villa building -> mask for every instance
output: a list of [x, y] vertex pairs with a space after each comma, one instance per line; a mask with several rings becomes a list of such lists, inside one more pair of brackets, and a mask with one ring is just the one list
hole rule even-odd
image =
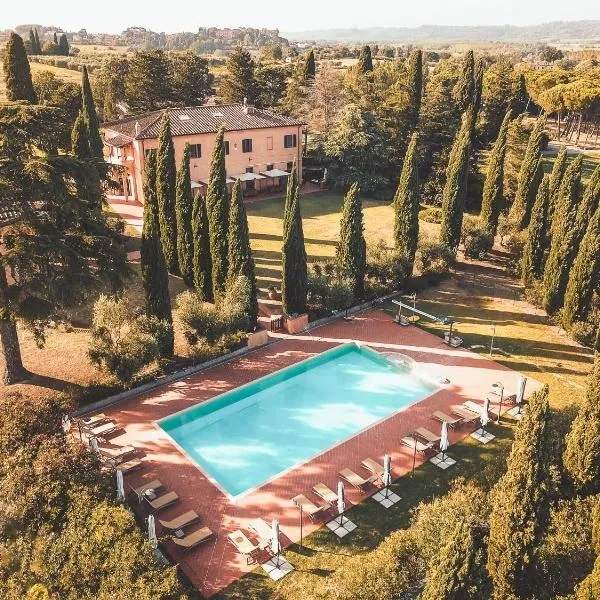
[[122, 167], [121, 189], [115, 190], [115, 195], [129, 201], [143, 202], [143, 187], [145, 158], [150, 150], [157, 148], [161, 121], [165, 111], [169, 110], [176, 164], [180, 164], [186, 142], [191, 146], [190, 172], [193, 188], [204, 193], [208, 179], [212, 152], [216, 133], [222, 124], [226, 125], [225, 144], [225, 159], [228, 182], [231, 186], [236, 179], [242, 180], [245, 195], [282, 190], [295, 160], [298, 167], [298, 173], [302, 174], [302, 159], [301, 144], [304, 122], [245, 104], [230, 104], [179, 108], [163, 109], [104, 124], [105, 158], [110, 163]]

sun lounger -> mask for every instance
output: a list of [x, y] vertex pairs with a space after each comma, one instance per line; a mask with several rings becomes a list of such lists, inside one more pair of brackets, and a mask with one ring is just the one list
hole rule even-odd
[[168, 492], [152, 500], [146, 494], [144, 497], [151, 507], [153, 511], [157, 511], [167, 507], [177, 502], [179, 498], [176, 492]]
[[459, 347], [463, 344], [463, 339], [459, 337], [454, 335], [450, 336], [449, 332], [445, 332], [444, 335], [444, 343], [452, 347]]
[[75, 423], [82, 428], [94, 427], [103, 423], [110, 420], [104, 413], [98, 413], [98, 414], [86, 417], [83, 417], [75, 420]]
[[123, 459], [127, 456], [137, 451], [133, 446], [102, 445], [98, 447], [98, 451], [101, 456], [107, 459]]
[[265, 549], [269, 547], [271, 543], [272, 532], [272, 528], [261, 518], [257, 518], [249, 523], [249, 528], [260, 538], [259, 546], [261, 549]]
[[378, 462], [371, 458], [367, 458], [361, 461], [361, 466], [376, 476], [382, 480], [384, 471], [383, 465], [379, 464]]
[[326, 502], [333, 504], [337, 501], [337, 493], [332, 490], [326, 485], [322, 483], [319, 483], [312, 488], [313, 492], [322, 499]]
[[115, 421], [110, 421], [91, 427], [82, 427], [82, 430], [90, 437], [100, 437], [109, 433], [113, 432], [117, 427]]
[[331, 509], [331, 504], [327, 503], [320, 506], [316, 505], [303, 494], [299, 494], [291, 500], [297, 506], [313, 520], [322, 512], [326, 511]]
[[440, 411], [436, 411], [430, 416], [441, 423], [446, 422], [450, 428], [454, 428], [462, 423], [462, 418], [452, 417]]
[[230, 544], [231, 542], [238, 552], [246, 557], [247, 563], [256, 562], [255, 554], [260, 550], [259, 546], [252, 543], [241, 530], [237, 530], [227, 535]]
[[156, 479], [146, 483], [136, 488], [133, 488], [133, 491], [136, 495], [141, 502], [143, 496], [147, 491], [151, 490], [155, 491], [161, 489], [163, 486], [160, 480]]
[[194, 510], [190, 510], [170, 520], [159, 520], [160, 525], [164, 528], [169, 530], [174, 531], [181, 529], [199, 520], [200, 518], [198, 514]]
[[412, 449], [417, 451], [419, 453], [424, 455], [432, 451], [433, 447], [433, 444], [429, 442], [425, 444], [419, 441], [418, 439], [411, 435], [407, 435], [402, 438], [401, 441], [402, 444]]
[[366, 479], [357, 474], [349, 468], [345, 468], [339, 472], [339, 475], [350, 484], [364, 493], [366, 487], [373, 484], [378, 479], [377, 475], [373, 475]]
[[[473, 412], [475, 412], [479, 415], [481, 414], [481, 410], [483, 407], [483, 405], [472, 401], [465, 401], [463, 404], [464, 407]], [[489, 411], [487, 412], [491, 414], [491, 411], [487, 410]]]
[[173, 537], [171, 538], [174, 544], [185, 551], [187, 551], [210, 539], [215, 534], [207, 527], [203, 527], [194, 531], [182, 538]]
[[481, 413], [470, 410], [463, 406], [454, 406], [451, 410], [452, 413], [461, 417], [463, 421], [467, 423], [471, 423], [479, 419]]
[[418, 436], [426, 440], [428, 443], [435, 444], [439, 442], [441, 438], [440, 436], [423, 427], [420, 427], [415, 430], [415, 432]]
[[126, 461], [119, 464], [113, 462], [112, 466], [117, 470], [121, 471], [124, 475], [129, 473], [134, 470], [142, 466], [142, 461], [137, 458]]

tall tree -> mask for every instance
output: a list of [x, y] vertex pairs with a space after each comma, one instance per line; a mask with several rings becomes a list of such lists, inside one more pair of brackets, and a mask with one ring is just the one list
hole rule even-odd
[[515, 86], [514, 94], [511, 100], [511, 107], [514, 114], [517, 115], [525, 112], [528, 104], [529, 96], [526, 85], [526, 81], [524, 73], [521, 73], [518, 77]]
[[192, 286], [194, 281], [193, 259], [194, 253], [193, 243], [192, 222], [193, 202], [191, 185], [190, 166], [190, 145], [186, 143], [184, 149], [182, 161], [176, 176], [176, 192], [175, 207], [177, 231], [177, 251], [179, 270], [184, 281], [187, 286]]
[[593, 368], [588, 380], [585, 400], [580, 405], [578, 413], [571, 426], [570, 431], [566, 437], [566, 443], [563, 458], [563, 463], [577, 491], [582, 494], [596, 494], [600, 492], [600, 354], [596, 353]]
[[458, 105], [459, 110], [464, 113], [474, 100], [475, 90], [475, 62], [473, 50], [469, 50], [464, 56], [459, 77], [454, 89], [454, 98]]
[[360, 73], [366, 74], [373, 71], [373, 65], [372, 58], [371, 49], [369, 45], [365, 45], [361, 48], [358, 59], [357, 67]]
[[92, 155], [90, 139], [89, 123], [84, 112], [80, 110], [72, 129], [71, 136], [71, 155], [86, 163], [87, 167], [81, 179], [78, 183], [78, 193], [82, 199], [86, 199], [92, 204], [97, 207], [102, 206], [103, 197], [101, 180], [101, 176], [98, 170], [98, 162]]
[[250, 284], [250, 296], [248, 300], [247, 312], [251, 329], [255, 326], [258, 316], [258, 310], [257, 291], [254, 262], [250, 245], [250, 237], [247, 217], [240, 180], [237, 180], [232, 188], [229, 219], [228, 260], [228, 280], [232, 283], [238, 276], [245, 276]]
[[310, 49], [307, 53], [304, 60], [303, 73], [304, 83], [310, 78], [314, 78], [316, 73], [316, 65], [315, 61], [314, 50]]
[[213, 76], [209, 72], [207, 60], [190, 51], [173, 54], [169, 57], [171, 80], [170, 98], [172, 102], [181, 106], [196, 106], [204, 104], [211, 91]]
[[34, 31], [35, 38], [36, 42], [36, 53], [38, 54], [42, 54], [42, 46], [39, 38], [39, 34], [37, 28]]
[[394, 239], [396, 251], [404, 257], [408, 264], [408, 274], [412, 273], [417, 246], [419, 230], [419, 217], [420, 199], [418, 153], [417, 145], [418, 141], [418, 133], [413, 133], [404, 160], [398, 187], [393, 201], [394, 213]]
[[591, 311], [594, 293], [600, 289], [600, 208], [597, 208], [589, 224], [580, 246], [569, 277], [565, 293], [564, 309], [562, 315], [563, 326], [568, 330], [575, 321], [586, 321]]
[[179, 274], [177, 251], [177, 226], [175, 210], [176, 194], [176, 168], [174, 150], [170, 126], [169, 112], [165, 112], [161, 121], [158, 143], [157, 159], [156, 185], [158, 204], [158, 215], [160, 227], [160, 235], [166, 262], [169, 272], [175, 274]]
[[206, 301], [210, 302], [214, 301], [212, 283], [212, 265], [210, 251], [210, 243], [208, 219], [205, 200], [203, 196], [197, 194], [193, 200], [192, 226], [194, 257], [193, 255], [194, 285], [197, 294]]
[[428, 572], [425, 586], [419, 600], [465, 600], [472, 597], [470, 592], [476, 587], [474, 579], [474, 573], [476, 554], [476, 549], [470, 527], [465, 521], [460, 521], [456, 526], [451, 536], [441, 548], [437, 557], [432, 561]]
[[58, 53], [63, 56], [68, 56], [69, 54], [70, 49], [69, 48], [69, 44], [67, 39], [66, 34], [62, 33], [60, 37], [58, 43]]
[[282, 260], [282, 303], [284, 314], [289, 315], [305, 312], [308, 282], [307, 265], [307, 259], [304, 241], [299, 195], [298, 176], [295, 164], [288, 179], [286, 198], [284, 210]]
[[578, 248], [590, 221], [600, 203], [600, 165], [598, 165], [593, 172], [585, 188], [582, 200], [578, 207], [575, 226], [575, 236], [574, 246]]
[[529, 398], [527, 411], [518, 425], [510, 454], [507, 461], [507, 471], [493, 488], [488, 547], [488, 571], [493, 583], [493, 599], [498, 600], [515, 600], [532, 597], [534, 558], [535, 547], [539, 542], [547, 508], [549, 421], [548, 390], [547, 386]]
[[224, 292], [228, 270], [227, 260], [228, 256], [227, 244], [228, 240], [228, 193], [226, 181], [224, 136], [226, 127], [222, 125], [216, 135], [212, 153], [206, 199], [206, 208], [208, 217], [211, 259], [212, 263], [212, 283], [214, 300], [218, 301]]
[[162, 50], [153, 50], [151, 51], [137, 51], [129, 61], [125, 83], [125, 100], [132, 109], [140, 111], [151, 111], [166, 105], [171, 93], [170, 64], [168, 58]]
[[418, 122], [422, 99], [423, 91], [423, 62], [422, 51], [418, 49], [410, 53], [407, 68], [407, 87], [409, 96], [408, 109], [408, 117], [409, 131], [412, 132], [416, 129]]
[[362, 204], [360, 199], [358, 183], [354, 183], [344, 198], [340, 227], [340, 231], [336, 254], [338, 263], [342, 271], [353, 283], [353, 293], [355, 298], [361, 298], [364, 292], [364, 281], [366, 270], [366, 244], [364, 236], [364, 230]]
[[89, 79], [87, 67], [84, 64], [82, 72], [82, 82], [81, 86], [82, 92], [82, 105], [85, 117], [87, 121], [89, 134], [90, 148], [93, 156], [99, 158], [103, 158], [103, 145], [99, 128], [99, 121], [95, 106], [94, 99]]
[[38, 54], [37, 49], [37, 47], [35, 35], [33, 29], [29, 29], [29, 53], [33, 55]]
[[[141, 245], [141, 268], [142, 280], [145, 296], [145, 308], [147, 314], [172, 324], [172, 315], [169, 288], [169, 280], [167, 267], [160, 239], [160, 231], [158, 215], [158, 203], [156, 189], [156, 174], [157, 166], [156, 151], [150, 150], [146, 160], [144, 186], [144, 197], [145, 201]], [[174, 350], [174, 340], [172, 333], [161, 340], [160, 354], [164, 357], [172, 357]]]
[[567, 165], [567, 149], [566, 145], [562, 145], [554, 161], [549, 184], [549, 191], [550, 197], [548, 214], [549, 224], [553, 221], [554, 210], [558, 200], [558, 195], [560, 187]]
[[80, 159], [89, 159], [91, 155], [88, 122], [82, 111], [80, 111], [73, 126], [71, 136], [71, 151], [74, 156]]
[[254, 73], [255, 69], [255, 64], [249, 52], [240, 46], [237, 46], [230, 55], [227, 64], [227, 69], [220, 88], [219, 93], [222, 100], [227, 103], [241, 103], [246, 99], [250, 104], [256, 101], [256, 90]]
[[32, 81], [30, 67], [22, 38], [17, 34], [11, 31], [8, 41], [5, 46], [3, 67], [6, 89], [6, 97], [10, 102], [22, 100], [32, 103], [37, 103], [37, 98]]
[[504, 201], [504, 166], [506, 151], [507, 136], [511, 115], [510, 109], [506, 114], [501, 126], [495, 143], [490, 155], [488, 163], [486, 177], [483, 189], [482, 205], [480, 217], [483, 226], [491, 233], [495, 235], [497, 230], [498, 220]]
[[482, 104], [483, 98], [483, 85], [485, 70], [485, 63], [481, 57], [476, 60], [474, 74], [474, 83], [473, 100], [474, 114], [473, 129], [474, 131]]
[[462, 124], [450, 153], [446, 175], [447, 177], [443, 192], [442, 203], [442, 218], [440, 234], [440, 242], [455, 253], [460, 242], [468, 182], [468, 177], [470, 150], [470, 145], [473, 117], [473, 110], [469, 108], [463, 116]]
[[542, 173], [540, 164], [542, 147], [544, 140], [544, 135], [545, 117], [539, 117], [530, 135], [525, 155], [523, 159], [519, 173], [517, 190], [514, 202], [511, 208], [509, 218], [514, 228], [518, 231], [524, 229], [529, 224], [530, 214], [536, 195]]
[[547, 245], [548, 223], [547, 216], [549, 201], [549, 176], [545, 175], [539, 187], [536, 199], [532, 210], [530, 222], [527, 231], [527, 236], [523, 251], [521, 263], [521, 270], [523, 283], [527, 286], [534, 280], [538, 280], [543, 276], [545, 261], [545, 252]]
[[0, 180], [0, 205], [7, 213], [15, 215], [15, 221], [3, 227], [3, 248], [0, 254], [0, 342], [5, 366], [4, 383], [14, 383], [24, 377], [16, 326], [17, 319], [36, 326], [33, 330], [39, 342], [43, 342], [43, 328], [53, 320], [64, 318], [68, 310], [85, 295], [101, 286], [118, 287], [129, 272], [119, 235], [107, 214], [78, 195], [80, 184], [88, 176], [87, 163], [55, 152], [56, 138], [68, 134], [71, 125], [61, 109], [20, 103], [0, 105], [0, 162], [2, 169]]
[[582, 154], [571, 162], [566, 171], [561, 184], [553, 222], [551, 228], [551, 240], [550, 249], [544, 272], [544, 307], [549, 314], [553, 314], [562, 307], [570, 270], [577, 250], [573, 245], [576, 233], [576, 225], [577, 207], [580, 199]]

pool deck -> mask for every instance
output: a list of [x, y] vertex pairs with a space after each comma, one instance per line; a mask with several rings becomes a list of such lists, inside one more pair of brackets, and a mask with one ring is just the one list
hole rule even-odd
[[[119, 428], [110, 439], [110, 443], [135, 445], [143, 462], [143, 467], [125, 477], [126, 490], [158, 478], [166, 490], [178, 492], [180, 502], [158, 513], [158, 519], [169, 519], [187, 510], [195, 510], [201, 517], [201, 524], [210, 527], [217, 537], [187, 553], [179, 552], [169, 540], [163, 546], [205, 597], [209, 597], [258, 565], [248, 565], [227, 540], [227, 534], [241, 528], [252, 541], [257, 539], [248, 531], [248, 523], [259, 516], [269, 523], [274, 517], [279, 520], [285, 546], [300, 539], [298, 510], [289, 500], [301, 492], [320, 504], [311, 491], [312, 486], [322, 481], [335, 491], [338, 480], [337, 472], [346, 466], [364, 476], [369, 475], [360, 465], [362, 459], [370, 457], [382, 462], [385, 452], [391, 455], [394, 480], [412, 469], [412, 451], [400, 445], [399, 438], [421, 426], [438, 432], [440, 425], [429, 417], [434, 410], [449, 411], [451, 407], [467, 400], [482, 401], [493, 383], [501, 381], [509, 394], [514, 393], [519, 373], [468, 350], [449, 348], [439, 338], [416, 327], [399, 327], [384, 311], [372, 309], [355, 315], [351, 321], [338, 320], [302, 335], [290, 336], [281, 334], [276, 342], [195, 375], [122, 402], [104, 412], [116, 421]], [[450, 382], [432, 395], [244, 496], [234, 505], [172, 444], [169, 437], [153, 422], [167, 416], [319, 353], [336, 345], [353, 340], [360, 341], [379, 351], [397, 351], [410, 356], [425, 370], [435, 376], [446, 377]], [[366, 495], [346, 485], [346, 506], [365, 500]], [[468, 435], [475, 427], [465, 426], [449, 433], [451, 444]], [[313, 523], [304, 517], [304, 536], [324, 524]], [[530, 395], [540, 384], [529, 379], [525, 396]], [[129, 502], [135, 510], [142, 511], [134, 497], [129, 496]], [[497, 403], [490, 408], [497, 413]]]

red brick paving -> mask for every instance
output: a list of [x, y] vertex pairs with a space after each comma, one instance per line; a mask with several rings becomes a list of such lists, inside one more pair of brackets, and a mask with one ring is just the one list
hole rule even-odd
[[[253, 518], [278, 519], [288, 544], [299, 539], [298, 511], [289, 499], [301, 492], [316, 500], [310, 491], [314, 484], [321, 482], [336, 490], [339, 469], [348, 467], [366, 476], [360, 464], [362, 458], [371, 457], [381, 461], [386, 452], [391, 454], [394, 478], [402, 476], [412, 468], [412, 451], [399, 445], [399, 436], [423, 425], [435, 431], [440, 426], [429, 417], [433, 410], [445, 410], [468, 399], [481, 401], [494, 381], [501, 381], [509, 394], [514, 393], [519, 374], [484, 357], [463, 349], [452, 349], [441, 343], [441, 339], [416, 327], [401, 327], [393, 323], [391, 317], [378, 309], [357, 314], [352, 321], [337, 321], [314, 330], [311, 334], [291, 337], [282, 336], [278, 341], [244, 356], [122, 403], [106, 412], [123, 428], [110, 442], [136, 445], [143, 457], [144, 467], [126, 477], [126, 486], [134, 487], [154, 478], [160, 479], [166, 489], [176, 491], [181, 499], [179, 503], [159, 513], [159, 518], [170, 518], [191, 508], [201, 515], [201, 523], [210, 527], [216, 534], [215, 540], [184, 554], [167, 542], [166, 549], [204, 596], [209, 597], [252, 569], [227, 541], [227, 534], [240, 527], [253, 540], [247, 526]], [[437, 377], [447, 377], [451, 382], [429, 397], [263, 486], [232, 504], [170, 441], [167, 435], [153, 423], [157, 420], [350, 340], [364, 341], [378, 351], [397, 350], [414, 358], [421, 367]], [[354, 504], [365, 498], [359, 492], [347, 486], [347, 502]], [[450, 433], [450, 442], [454, 443], [469, 433], [468, 427]], [[310, 533], [321, 525], [305, 523], [304, 533]], [[529, 380], [527, 395], [536, 387], [537, 383]]]

